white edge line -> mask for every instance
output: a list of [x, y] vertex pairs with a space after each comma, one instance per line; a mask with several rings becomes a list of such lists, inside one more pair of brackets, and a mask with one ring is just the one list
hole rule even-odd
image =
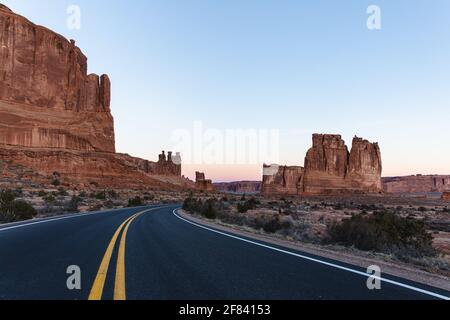
[[[235, 239], [239, 240], [262, 247], [283, 253], [301, 258], [307, 260], [315, 262], [332, 267], [357, 274], [366, 277], [371, 276], [366, 273], [353, 269], [341, 266], [336, 264], [313, 258], [292, 252], [267, 245], [260, 243], [236, 236], [207, 227], [188, 220], [178, 215], [176, 212], [179, 208], [173, 210], [173, 214], [178, 218], [188, 223], [203, 229]], [[401, 287], [425, 294], [431, 296], [441, 299], [446, 300], [450, 300], [450, 297], [442, 295], [429, 291], [405, 284], [392, 280], [387, 279], [382, 277], [372, 276], [372, 278]]]
[[[125, 208], [109, 210], [84, 214], [78, 213], [80, 214], [75, 214], [58, 218], [51, 218], [39, 221], [12, 226], [10, 227], [0, 228], [0, 233], [4, 231], [26, 227], [40, 224], [53, 222], [58, 221], [75, 218], [91, 216], [91, 215], [104, 214], [111, 212], [116, 212], [121, 210], [132, 209], [137, 209], [140, 207], [135, 207], [133, 208]], [[149, 210], [152, 209], [151, 207]], [[161, 208], [163, 207], [158, 207]]]

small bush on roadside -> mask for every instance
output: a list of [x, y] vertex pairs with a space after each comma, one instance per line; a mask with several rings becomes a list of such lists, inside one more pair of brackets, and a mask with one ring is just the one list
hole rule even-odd
[[81, 198], [86, 198], [87, 197], [87, 193], [85, 191], [81, 191], [83, 192], [80, 192], [78, 196]]
[[118, 193], [114, 190], [109, 190], [108, 192], [108, 196], [113, 199], [117, 199], [119, 197]]
[[128, 200], [128, 207], [135, 207], [142, 206], [143, 204], [142, 198], [138, 196], [137, 196], [133, 198]]
[[80, 197], [73, 195], [68, 205], [67, 206], [66, 210], [71, 213], [78, 212], [78, 208], [80, 203], [82, 200]]
[[51, 204], [56, 202], [56, 199], [54, 195], [50, 194], [48, 195], [43, 198], [44, 200], [47, 204]]
[[58, 189], [58, 195], [61, 196], [68, 196], [68, 192], [63, 188], [62, 187]]
[[185, 199], [183, 204], [182, 209], [191, 213], [199, 213], [201, 209], [202, 205], [202, 204], [201, 200], [199, 200], [195, 199], [191, 194], [189, 197]]
[[244, 202], [241, 202], [237, 204], [237, 208], [240, 213], [246, 213], [247, 211], [255, 209], [260, 202], [254, 198], [253, 197], [248, 200]]
[[15, 200], [14, 192], [10, 190], [2, 190], [0, 193], [0, 222], [5, 223], [19, 221], [27, 220], [31, 219], [37, 215], [37, 212], [31, 205], [24, 201], [20, 200]]
[[348, 219], [343, 220], [340, 224], [332, 225], [328, 230], [329, 237], [326, 242], [341, 244], [347, 246], [354, 246], [361, 250], [370, 251], [374, 251], [397, 254], [397, 256], [404, 255], [421, 257], [422, 256], [434, 256], [436, 253], [432, 246], [433, 237], [428, 231], [426, 226], [423, 222], [397, 216], [394, 213], [384, 210], [369, 216], [355, 215]]
[[214, 219], [218, 217], [220, 210], [221, 205], [220, 202], [215, 199], [207, 199], [209, 200], [205, 201], [201, 209], [200, 214], [205, 217], [209, 219]]

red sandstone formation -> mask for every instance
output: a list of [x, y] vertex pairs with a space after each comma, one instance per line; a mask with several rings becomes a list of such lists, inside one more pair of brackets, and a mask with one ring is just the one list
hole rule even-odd
[[442, 200], [449, 201], [450, 201], [450, 191], [446, 191], [448, 192], [444, 192], [442, 195]]
[[195, 186], [196, 184], [196, 189], [200, 191], [205, 191], [210, 192], [215, 191], [214, 187], [212, 183], [212, 180], [208, 180], [205, 178], [205, 174], [200, 172], [196, 172], [196, 179]]
[[299, 190], [303, 189], [304, 168], [299, 166], [285, 166], [271, 165], [269, 166], [265, 165], [264, 168], [263, 178], [261, 192], [266, 195], [275, 194], [283, 194], [294, 195], [299, 194]]
[[414, 176], [394, 177], [390, 177], [382, 178], [383, 190], [388, 193], [420, 193], [439, 192], [450, 191], [450, 175], [416, 175]]
[[261, 185], [262, 185], [261, 181], [235, 181], [237, 182], [232, 182], [214, 183], [213, 185], [216, 190], [220, 192], [226, 193], [245, 194], [255, 194], [260, 192], [261, 190]]
[[277, 194], [297, 195], [310, 194], [334, 194], [354, 192], [374, 193], [381, 191], [381, 173], [382, 169], [380, 148], [377, 143], [371, 143], [356, 136], [353, 140], [352, 149], [350, 153], [340, 135], [327, 135], [313, 134], [313, 147], [307, 153], [305, 160], [305, 167], [293, 166], [289, 167], [273, 165], [264, 167], [262, 193], [266, 195]]
[[[38, 149], [15, 147], [0, 148], [0, 165], [3, 169], [20, 173], [11, 181], [10, 177], [5, 175], [5, 171], [1, 172], [0, 186], [9, 187], [8, 185], [51, 185], [56, 177], [61, 184], [70, 188], [82, 190], [99, 188], [124, 189], [143, 189], [176, 190], [194, 189], [193, 182], [176, 175], [156, 175], [146, 170], [145, 162], [157, 168], [159, 164], [150, 162], [124, 154], [119, 154], [99, 152], [89, 152], [55, 149]], [[26, 171], [26, 175], [19, 172]]]
[[28, 147], [57, 148], [85, 151], [94, 151], [115, 152], [113, 118], [110, 113], [110, 82], [107, 75], [99, 76], [87, 73], [87, 59], [73, 41], [69, 41], [60, 35], [40, 26], [34, 24], [3, 6], [0, 11], [0, 144]]
[[[155, 187], [167, 189], [194, 188], [194, 184], [188, 180], [181, 177], [181, 158], [178, 152], [174, 157], [170, 151], [167, 157], [163, 151], [157, 163], [123, 154], [116, 154], [113, 118], [110, 112], [110, 92], [111, 84], [107, 75], [87, 74], [87, 59], [73, 41], [69, 41], [62, 36], [44, 27], [38, 26], [1, 5], [0, 10], [0, 165], [12, 172], [18, 167], [34, 182], [49, 183], [54, 179], [53, 173], [57, 171], [63, 184], [81, 188], [93, 186], [116, 188], [143, 188]], [[2, 175], [2, 182], [8, 178]]]

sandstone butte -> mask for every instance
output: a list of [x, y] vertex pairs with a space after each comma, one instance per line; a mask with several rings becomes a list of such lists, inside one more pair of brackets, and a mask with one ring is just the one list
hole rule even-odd
[[262, 194], [267, 195], [319, 195], [351, 193], [378, 193], [382, 192], [381, 174], [382, 170], [381, 152], [377, 143], [371, 143], [358, 137], [354, 138], [350, 153], [341, 135], [319, 134], [313, 134], [313, 147], [307, 153], [304, 167], [294, 166], [264, 165], [263, 171]]
[[157, 163], [115, 152], [114, 122], [110, 108], [111, 94], [111, 83], [108, 75], [87, 74], [87, 58], [75, 44], [73, 40], [69, 41], [62, 36], [44, 27], [36, 25], [25, 18], [16, 14], [3, 5], [0, 5], [0, 169], [3, 186], [8, 183], [27, 181], [36, 184], [47, 184], [57, 176], [61, 178], [61, 182], [76, 188], [85, 188], [95, 186], [117, 188], [140, 188], [177, 189], [194, 188], [194, 183], [181, 176], [181, 158], [179, 154], [161, 154]]
[[195, 183], [196, 189], [200, 191], [213, 192], [215, 191], [215, 189], [212, 183], [212, 180], [207, 180], [204, 173], [202, 172], [196, 172], [196, 179]]

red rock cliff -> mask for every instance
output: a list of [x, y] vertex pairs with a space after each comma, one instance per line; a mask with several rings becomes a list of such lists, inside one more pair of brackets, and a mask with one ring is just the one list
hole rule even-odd
[[110, 113], [110, 81], [107, 75], [99, 76], [87, 73], [87, 58], [76, 45], [74, 41], [69, 41], [62, 36], [33, 23], [2, 6], [0, 10], [0, 144], [38, 148], [59, 148], [73, 150], [115, 152], [113, 118]]
[[307, 153], [305, 160], [305, 167], [293, 166], [264, 166], [262, 193], [267, 195], [276, 194], [298, 195], [313, 194], [332, 194], [356, 192], [373, 193], [382, 191], [381, 178], [382, 167], [380, 150], [377, 143], [371, 143], [356, 136], [353, 140], [352, 148], [350, 154], [344, 141], [340, 135], [320, 134], [313, 134], [313, 147]]

